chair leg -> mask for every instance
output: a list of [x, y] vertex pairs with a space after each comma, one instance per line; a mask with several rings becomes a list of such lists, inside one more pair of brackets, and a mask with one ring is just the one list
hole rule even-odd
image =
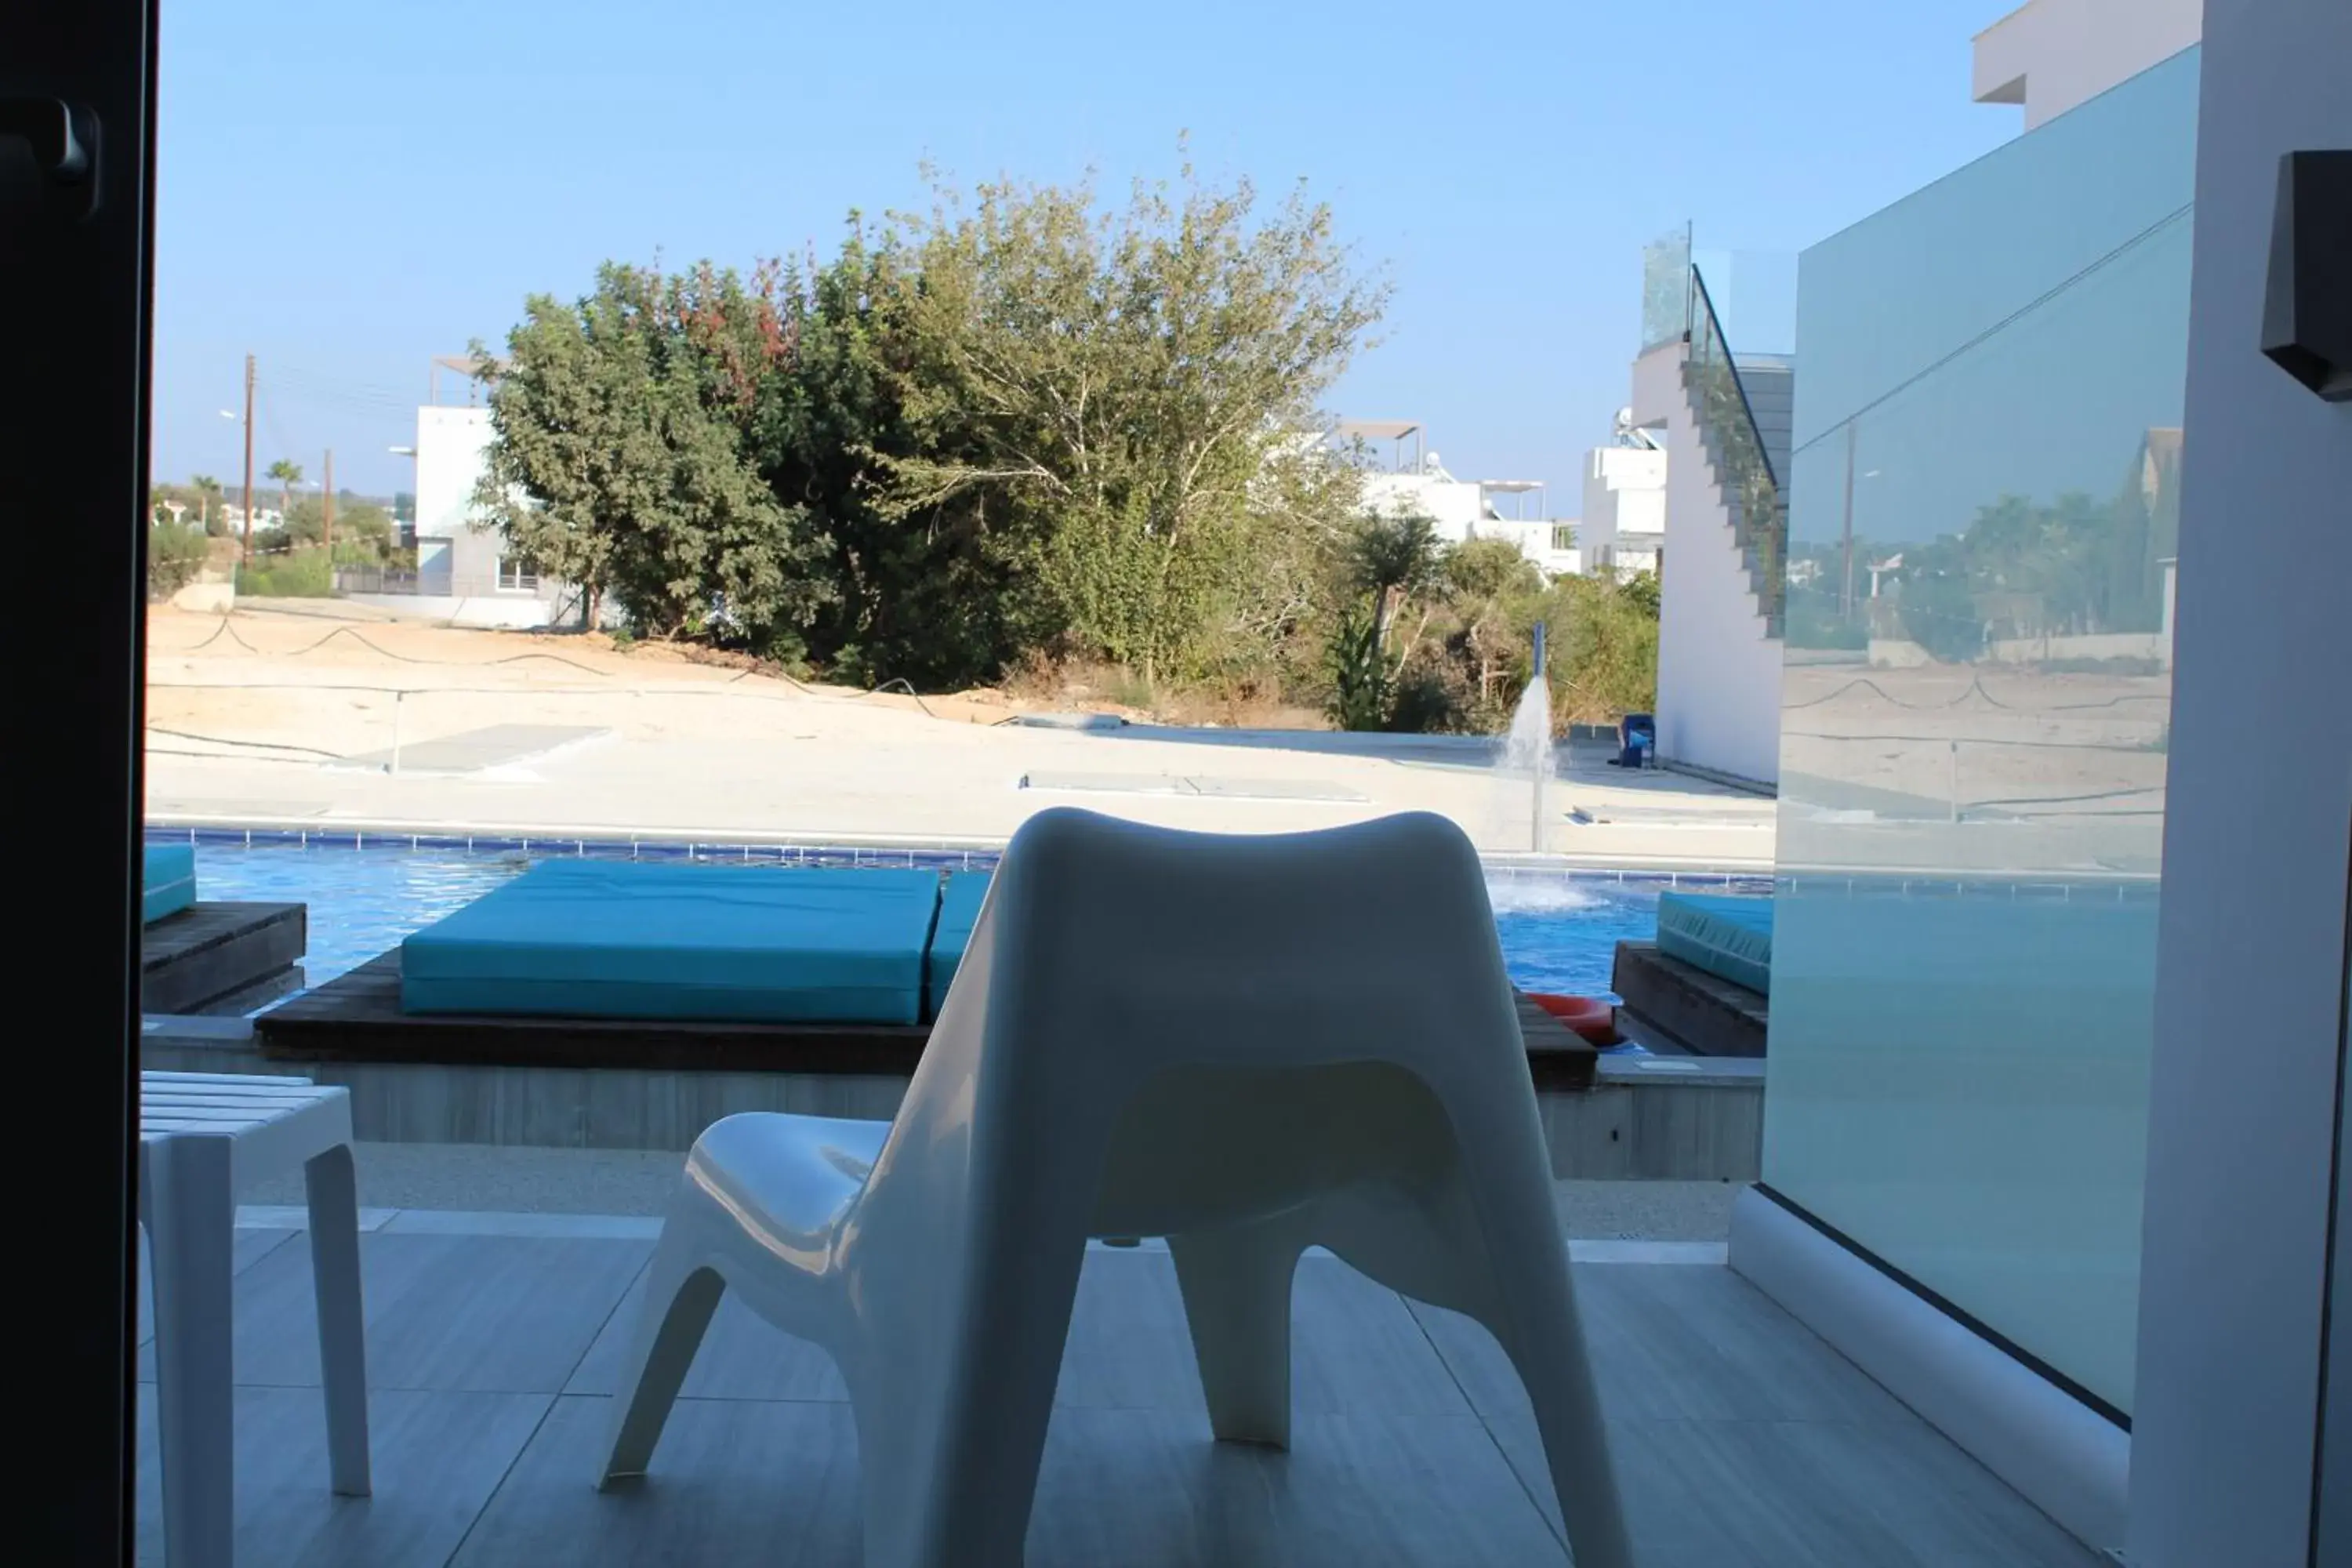
[[234, 1387], [231, 1291], [234, 1219], [227, 1138], [184, 1137], [164, 1141], [150, 1155], [148, 1226], [153, 1269], [158, 1416], [166, 1561], [171, 1568], [228, 1568], [234, 1557]]
[[1285, 1229], [1260, 1224], [1169, 1237], [1214, 1436], [1219, 1440], [1288, 1447], [1291, 1416], [1291, 1294], [1302, 1244]]
[[718, 1271], [692, 1259], [685, 1230], [674, 1218], [665, 1227], [649, 1268], [638, 1331], [616, 1386], [610, 1435], [598, 1480], [600, 1489], [623, 1478], [644, 1474], [680, 1389], [726, 1288]]
[[1632, 1568], [1633, 1563], [1603, 1420], [1570, 1278], [1567, 1253], [1548, 1190], [1539, 1205], [1488, 1192], [1475, 1194], [1490, 1279], [1483, 1319], [1517, 1370], [1535, 1413], [1577, 1568]]
[[1048, 1209], [1032, 1233], [1042, 1238], [1019, 1256], [983, 1267], [954, 1324], [946, 1326], [958, 1346], [935, 1376], [910, 1385], [908, 1367], [863, 1352], [850, 1382], [856, 1410], [865, 1497], [866, 1568], [1020, 1568], [1084, 1247], [1083, 1214], [1055, 1216]]
[[352, 1147], [341, 1143], [314, 1157], [306, 1163], [305, 1177], [332, 1491], [339, 1495], [359, 1497], [371, 1495], [365, 1341], [355, 1177]]

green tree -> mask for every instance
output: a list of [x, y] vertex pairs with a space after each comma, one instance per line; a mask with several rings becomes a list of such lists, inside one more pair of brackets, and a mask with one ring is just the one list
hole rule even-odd
[[[388, 513], [372, 502], [339, 500], [334, 517], [336, 558], [343, 562], [373, 563], [383, 560], [391, 549], [394, 526]], [[325, 542], [325, 501], [319, 496], [307, 496], [295, 502], [284, 530], [286, 544], [318, 544]]]
[[1659, 624], [1656, 577], [1644, 572], [1622, 582], [1576, 574], [1554, 578], [1540, 598], [1527, 605], [1525, 628], [1531, 640], [1532, 623], [1539, 618], [1549, 626], [1549, 648], [1548, 679], [1552, 689], [1555, 728], [1572, 722], [1611, 722], [1629, 712], [1655, 710]]
[[908, 409], [908, 379], [919, 356], [908, 309], [919, 285], [902, 249], [875, 242], [854, 214], [838, 253], [825, 265], [782, 269], [775, 288], [785, 352], [768, 381], [751, 443], [763, 477], [812, 539], [822, 542], [832, 595], [819, 605], [806, 634], [812, 658], [841, 677], [871, 686], [899, 678], [928, 687], [961, 687], [991, 679], [1021, 650], [1033, 629], [1022, 623], [1023, 587], [995, 537], [1007, 510], [977, 487], [908, 509], [887, 504], [886, 468], [963, 440], [962, 415], [950, 407], [919, 415]]
[[910, 421], [937, 438], [925, 451], [884, 457], [886, 506], [899, 519], [921, 517], [945, 502], [976, 496], [992, 514], [991, 542], [1039, 595], [1038, 616], [1070, 644], [1139, 668], [1147, 680], [1197, 669], [1240, 597], [1275, 522], [1252, 500], [1282, 482], [1268, 472], [1320, 458], [1294, 433], [1313, 426], [1316, 404], [1385, 306], [1385, 290], [1360, 279], [1327, 209], [1297, 192], [1262, 222], [1248, 182], [1221, 191], [1202, 185], [1187, 166], [1177, 187], [1139, 184], [1122, 210], [1098, 211], [1092, 189], [984, 183], [967, 202], [935, 178], [932, 211], [901, 218], [885, 243], [920, 283], [902, 298], [908, 347], [902, 405]]
[[1493, 715], [1501, 690], [1522, 664], [1527, 639], [1522, 636], [1533, 618], [1519, 608], [1544, 590], [1543, 576], [1512, 540], [1486, 538], [1469, 540], [1447, 552], [1442, 566], [1446, 599], [1457, 630], [1459, 661], [1465, 665], [1465, 680], [1481, 721]]
[[226, 520], [222, 510], [223, 489], [220, 481], [211, 475], [199, 473], [191, 477], [190, 485], [199, 497], [199, 525], [208, 537], [224, 537], [227, 531]]
[[706, 636], [797, 658], [801, 631], [835, 591], [821, 573], [822, 544], [769, 485], [747, 452], [747, 435], [761, 414], [769, 373], [785, 353], [782, 321], [772, 299], [734, 274], [704, 265], [681, 277], [607, 264], [592, 293], [568, 307], [545, 295], [530, 299], [488, 400], [495, 436], [474, 501], [518, 552], [586, 590], [592, 608], [609, 591], [642, 634]]
[[[1422, 514], [1403, 513], [1392, 515], [1369, 514], [1357, 519], [1337, 542], [1336, 592], [1346, 606], [1333, 625], [1326, 660], [1331, 678], [1330, 717], [1346, 730], [1388, 728], [1397, 679], [1418, 647], [1443, 584], [1446, 552], [1436, 537], [1434, 521]], [[1412, 632], [1400, 638], [1393, 635], [1406, 606], [1419, 603], [1421, 617]]]
[[1443, 583], [1445, 553], [1436, 537], [1434, 521], [1423, 514], [1369, 515], [1352, 531], [1342, 548], [1349, 587], [1370, 597], [1376, 638], [1385, 647], [1397, 617], [1409, 602], [1423, 597]]
[[1963, 661], [1980, 657], [1988, 639], [2099, 632], [2124, 626], [2152, 628], [2160, 616], [2160, 584], [2152, 547], [2162, 521], [2129, 489], [2118, 501], [2102, 505], [2084, 494], [2066, 492], [2042, 506], [2021, 495], [2006, 495], [1981, 508], [1964, 531], [1906, 549], [1899, 609], [1906, 634], [1941, 659]]
[[304, 469], [289, 459], [281, 458], [271, 464], [266, 471], [266, 477], [281, 483], [280, 527], [284, 527], [284, 520], [289, 518], [292, 510], [291, 488], [302, 481]]

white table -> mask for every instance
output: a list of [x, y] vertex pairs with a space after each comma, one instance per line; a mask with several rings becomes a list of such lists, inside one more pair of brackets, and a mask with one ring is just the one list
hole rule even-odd
[[141, 1073], [140, 1218], [148, 1234], [152, 1257], [158, 1415], [167, 1568], [229, 1568], [234, 1532], [232, 1267], [236, 1194], [248, 1184], [301, 1167], [305, 1173], [332, 1490], [360, 1497], [370, 1493], [364, 1342], [349, 1093], [297, 1078], [151, 1072]]

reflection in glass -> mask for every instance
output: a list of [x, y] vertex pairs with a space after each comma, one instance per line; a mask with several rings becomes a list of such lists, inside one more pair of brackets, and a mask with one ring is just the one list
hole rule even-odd
[[2192, 49], [1805, 253], [1801, 281], [1797, 428], [1791, 461], [1768, 1183], [2121, 1415], [2131, 1407], [2141, 1181], [2171, 671], [2171, 605], [2182, 432], [2197, 59]]

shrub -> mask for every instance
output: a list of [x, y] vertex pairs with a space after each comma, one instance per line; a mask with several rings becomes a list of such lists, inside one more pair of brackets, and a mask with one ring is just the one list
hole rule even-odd
[[206, 535], [200, 526], [163, 522], [153, 525], [149, 533], [146, 574], [150, 600], [164, 600], [194, 579], [206, 560]]
[[1450, 657], [1425, 656], [1413, 658], [1394, 682], [1387, 728], [1399, 732], [1429, 733], [1471, 733], [1489, 727], [1480, 722], [1476, 693], [1464, 665]]
[[240, 596], [265, 597], [327, 597], [332, 595], [331, 571], [323, 547], [299, 548], [286, 554], [258, 557], [239, 566], [236, 577], [236, 590]]

